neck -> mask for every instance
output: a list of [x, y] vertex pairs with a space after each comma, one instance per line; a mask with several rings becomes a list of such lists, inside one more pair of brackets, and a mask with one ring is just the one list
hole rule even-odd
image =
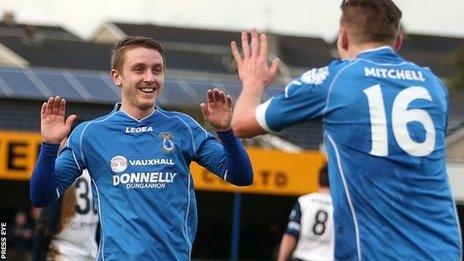
[[319, 190], [320, 193], [328, 193], [326, 194], [330, 193], [330, 189], [327, 187], [320, 187]]
[[120, 110], [125, 112], [127, 114], [139, 120], [151, 114], [155, 109], [155, 107], [154, 106], [147, 109], [142, 109], [128, 106], [123, 103], [120, 108]]
[[359, 53], [364, 51], [367, 50], [378, 48], [384, 46], [389, 46], [393, 48], [392, 46], [386, 43], [380, 42], [371, 42], [369, 43], [357, 44], [355, 45], [353, 44], [348, 52], [348, 57], [349, 59], [353, 59], [356, 58]]

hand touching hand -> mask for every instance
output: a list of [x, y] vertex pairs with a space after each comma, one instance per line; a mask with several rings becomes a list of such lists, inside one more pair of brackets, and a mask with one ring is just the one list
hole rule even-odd
[[248, 32], [242, 32], [241, 38], [242, 44], [243, 58], [240, 54], [235, 41], [231, 41], [231, 50], [234, 58], [237, 64], [238, 72], [240, 78], [242, 82], [243, 88], [255, 88], [262, 89], [271, 83], [277, 75], [279, 63], [279, 59], [275, 58], [270, 66], [268, 66], [268, 46], [266, 34], [260, 34], [259, 37], [256, 29], [251, 29], [251, 45], [248, 41]]
[[207, 95], [208, 99], [207, 104], [203, 103], [200, 105], [202, 110], [203, 115], [206, 121], [214, 127], [218, 131], [226, 131], [231, 128], [232, 108], [232, 101], [230, 96], [225, 94], [222, 90], [216, 88], [213, 90], [208, 90]]
[[44, 142], [54, 144], [59, 144], [66, 137], [67, 137], [71, 129], [72, 124], [76, 118], [76, 115], [70, 115], [65, 122], [65, 117], [66, 101], [58, 96], [54, 97], [50, 97], [47, 102], [44, 102], [41, 109], [41, 130], [42, 138]]

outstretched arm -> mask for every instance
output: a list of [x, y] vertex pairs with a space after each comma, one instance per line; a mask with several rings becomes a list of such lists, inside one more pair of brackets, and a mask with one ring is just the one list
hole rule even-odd
[[267, 38], [265, 34], [258, 35], [257, 29], [251, 29], [251, 47], [248, 41], [248, 32], [242, 32], [241, 39], [242, 43], [243, 57], [239, 52], [238, 48], [235, 42], [231, 42], [231, 50], [237, 65], [239, 77], [242, 83], [242, 91], [237, 101], [236, 107], [233, 113], [232, 122], [232, 127], [235, 134], [239, 137], [251, 137], [265, 133], [265, 131], [258, 123], [255, 116], [256, 107], [260, 104], [262, 95], [264, 88], [274, 80], [278, 72], [279, 58], [274, 59], [269, 67], [268, 62], [268, 47]]
[[224, 174], [223, 178], [230, 183], [241, 186], [250, 185], [253, 180], [253, 174], [250, 160], [246, 151], [239, 139], [237, 139], [231, 129], [232, 107], [232, 101], [230, 96], [225, 94], [223, 91], [216, 88], [207, 92], [207, 103], [202, 103], [201, 106], [205, 120], [215, 128], [221, 141], [225, 153], [223, 157], [217, 159], [216, 164], [220, 166], [223, 171], [218, 172]]
[[41, 132], [43, 141], [42, 143], [40, 152], [30, 182], [30, 198], [33, 205], [40, 207], [45, 206], [53, 202], [59, 195], [58, 185], [55, 176], [55, 162], [57, 155], [60, 142], [69, 134], [72, 124], [76, 117], [75, 115], [71, 115], [65, 120], [66, 101], [57, 96], [55, 98], [51, 97], [42, 105], [41, 114]]

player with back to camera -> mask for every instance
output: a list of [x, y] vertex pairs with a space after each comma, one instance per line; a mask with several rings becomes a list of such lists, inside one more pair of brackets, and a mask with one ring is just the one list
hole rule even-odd
[[50, 204], [66, 190], [84, 169], [88, 169], [93, 185], [92, 190], [100, 219], [101, 233], [97, 260], [190, 260], [197, 223], [197, 213], [194, 186], [189, 166], [193, 160], [230, 183], [241, 186], [252, 184], [252, 170], [248, 155], [240, 142], [231, 131], [232, 99], [217, 89], [207, 91], [207, 104], [200, 104], [204, 117], [217, 131], [221, 144], [193, 119], [184, 113], [165, 111], [155, 104], [164, 86], [165, 64], [164, 51], [160, 44], [148, 37], [127, 37], [116, 43], [112, 55], [112, 80], [121, 90], [121, 103], [117, 103], [110, 114], [79, 124], [70, 135], [67, 144], [57, 158], [58, 143], [69, 133], [75, 114], [65, 118], [66, 100], [53, 96], [43, 104], [41, 112], [41, 132], [43, 141], [37, 164], [32, 175], [30, 188], [31, 200], [34, 205], [43, 206]]
[[232, 123], [234, 133], [240, 137], [250, 137], [267, 132], [279, 131], [291, 125], [315, 118], [321, 118], [323, 123], [325, 147], [328, 155], [328, 166], [334, 210], [335, 232], [335, 260], [459, 260], [461, 256], [461, 239], [455, 204], [448, 183], [446, 167], [445, 139], [447, 126], [448, 94], [444, 83], [427, 68], [421, 67], [404, 59], [396, 53], [402, 42], [399, 26], [402, 13], [391, 0], [344, 0], [341, 5], [342, 12], [337, 47], [341, 59], [331, 62], [328, 66], [308, 71], [287, 85], [284, 92], [260, 105], [260, 100], [265, 87], [273, 81], [278, 71], [278, 58], [268, 65], [268, 49], [266, 35], [251, 31], [251, 45], [246, 32], [242, 33], [242, 55], [233, 41], [230, 45], [238, 67], [238, 72], [243, 88], [235, 107]]
[[289, 222], [282, 238], [279, 250], [278, 261], [284, 261], [292, 259], [297, 261], [310, 260], [317, 260], [326, 261], [333, 260], [334, 252], [333, 210], [332, 201], [330, 194], [330, 188], [327, 171], [327, 167], [325, 164], [319, 171], [318, 183], [319, 187], [317, 192], [310, 193], [299, 197], [292, 210], [289, 218]]

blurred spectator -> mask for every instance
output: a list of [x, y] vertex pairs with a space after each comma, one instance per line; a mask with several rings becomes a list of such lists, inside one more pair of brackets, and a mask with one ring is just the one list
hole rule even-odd
[[35, 228], [35, 226], [40, 218], [42, 210], [42, 208], [38, 208], [38, 207], [31, 206], [30, 211], [30, 222], [33, 228]]
[[31, 259], [32, 242], [33, 230], [33, 226], [28, 220], [26, 213], [22, 209], [16, 213], [14, 223], [13, 225], [8, 226], [9, 230], [7, 234], [8, 250], [7, 255], [7, 259], [16, 261], [29, 260]]

